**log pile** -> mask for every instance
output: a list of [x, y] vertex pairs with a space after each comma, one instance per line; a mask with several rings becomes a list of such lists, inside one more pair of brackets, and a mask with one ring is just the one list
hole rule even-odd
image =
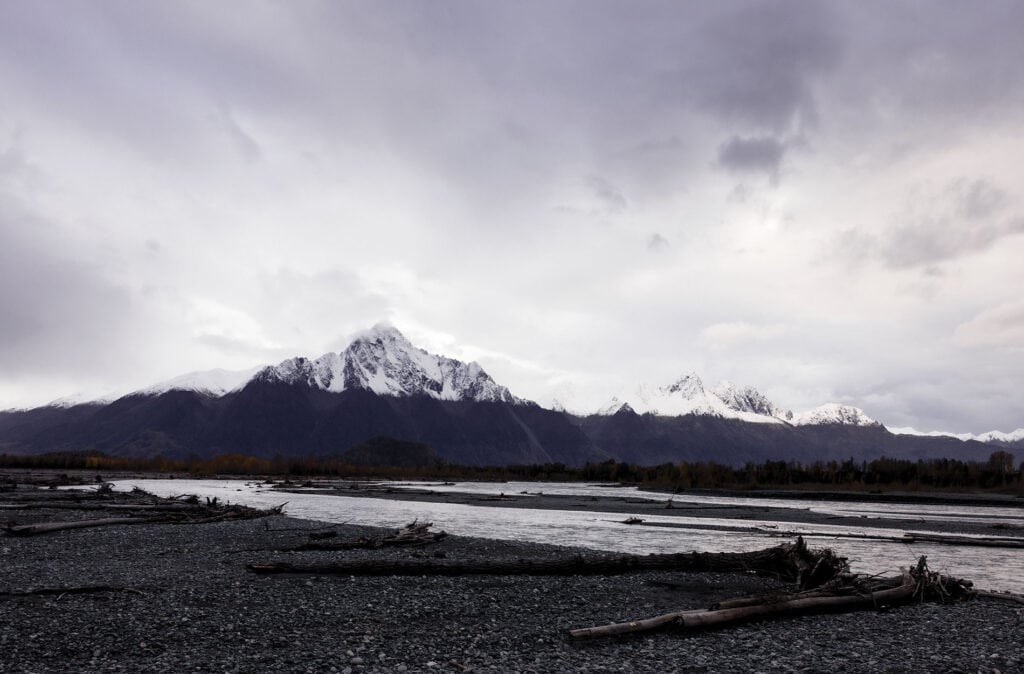
[[122, 512], [123, 516], [63, 521], [51, 521], [22, 524], [7, 521], [0, 528], [7, 536], [31, 536], [67, 530], [107, 526], [164, 523], [193, 524], [264, 517], [281, 513], [284, 505], [266, 509], [258, 509], [245, 506], [223, 503], [214, 498], [203, 502], [195, 496], [165, 499], [137, 490], [124, 494], [100, 487], [97, 491], [84, 493], [41, 490], [34, 490], [28, 494], [4, 493], [0, 499], [0, 509], [13, 511], [32, 510], [66, 510]]
[[[846, 560], [828, 551], [811, 551], [801, 537], [794, 542], [752, 552], [734, 553], [681, 553], [677, 554], [576, 556], [546, 560], [521, 559], [504, 561], [488, 560], [408, 559], [394, 560], [341, 560], [328, 563], [306, 564], [283, 562], [252, 563], [246, 566], [251, 572], [262, 574], [300, 573], [380, 576], [399, 575], [406, 576], [439, 575], [448, 576], [471, 575], [614, 575], [647, 571], [730, 572], [748, 572], [764, 575], [795, 584], [802, 589], [811, 589], [848, 570]], [[310, 542], [301, 549], [347, 549]]]

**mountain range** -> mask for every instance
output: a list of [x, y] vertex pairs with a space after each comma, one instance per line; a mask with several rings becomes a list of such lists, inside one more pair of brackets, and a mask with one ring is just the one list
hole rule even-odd
[[640, 386], [629, 395], [619, 396], [595, 414], [580, 415], [543, 407], [514, 395], [477, 365], [429, 353], [412, 345], [396, 328], [381, 324], [356, 336], [344, 350], [312, 359], [296, 357], [275, 365], [239, 372], [216, 370], [185, 375], [109, 401], [61, 400], [41, 408], [0, 412], [0, 452], [20, 454], [93, 450], [115, 455], [184, 457], [237, 453], [259, 456], [340, 456], [354, 450], [366, 463], [374, 450], [373, 438], [388, 437], [430, 448], [431, 457], [463, 465], [499, 465], [545, 463], [580, 464], [611, 459], [644, 465], [703, 460], [732, 464], [770, 460], [824, 461], [881, 457], [987, 459], [995, 447], [1021, 449], [1024, 431], [985, 440], [892, 432], [857, 408], [831, 403], [798, 414], [777, 406], [755, 389], [725, 382], [708, 388], [694, 372], [662, 387]]

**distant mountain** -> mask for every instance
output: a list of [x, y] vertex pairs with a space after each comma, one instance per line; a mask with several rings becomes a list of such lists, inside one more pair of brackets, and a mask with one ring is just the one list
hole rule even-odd
[[829, 403], [792, 416], [791, 421], [794, 425], [803, 426], [838, 425], [866, 427], [881, 427], [880, 423], [870, 418], [860, 408], [834, 403]]
[[275, 365], [237, 372], [218, 370], [183, 375], [111, 401], [62, 400], [38, 409], [0, 412], [0, 452], [17, 453], [94, 450], [116, 455], [180, 457], [240, 453], [263, 457], [312, 456], [348, 457], [365, 466], [399, 460], [395, 447], [418, 448], [406, 457], [409, 461], [438, 460], [467, 465], [503, 465], [559, 462], [572, 465], [608, 459], [648, 465], [685, 460], [737, 464], [766, 461], [868, 460], [879, 457], [987, 459], [995, 447], [1022, 448], [1024, 431], [960, 439], [892, 433], [858, 408], [832, 403], [796, 414], [776, 405], [757, 389], [725, 382], [708, 388], [696, 373], [687, 373], [665, 387], [638, 386], [630, 395], [617, 398], [598, 413], [580, 416], [558, 409], [547, 409], [510, 393], [479, 366], [419, 350], [392, 326], [378, 325], [356, 336], [344, 350], [314, 358], [294, 357]]
[[414, 346], [395, 328], [381, 324], [355, 338], [343, 352], [326, 354], [314, 360], [295, 358], [287, 360], [278, 365], [260, 370], [254, 377], [261, 381], [300, 384], [335, 393], [353, 389], [367, 390], [382, 396], [402, 396], [425, 395], [438, 400], [456, 401], [501, 402], [512, 404], [528, 404], [525, 400], [513, 396], [506, 387], [498, 385], [476, 362], [467, 364], [450, 358], [430, 354]]
[[257, 367], [239, 371], [231, 371], [220, 369], [189, 373], [134, 392], [140, 395], [157, 395], [171, 391], [192, 391], [218, 397], [239, 389], [247, 383], [261, 368]]
[[979, 434], [961, 433], [954, 433], [938, 431], [923, 432], [910, 427], [894, 427], [889, 430], [897, 435], [905, 435], [935, 437], [952, 437], [964, 441], [976, 441], [999, 447], [1024, 449], [1024, 427], [1008, 433], [997, 431], [991, 431]]
[[712, 388], [706, 388], [700, 377], [695, 373], [686, 373], [670, 385], [654, 387], [644, 384], [638, 386], [632, 394], [616, 396], [596, 413], [603, 415], [612, 415], [625, 407], [639, 414], [652, 414], [660, 416], [675, 416], [698, 415], [740, 420], [755, 423], [783, 423], [792, 414], [775, 406], [761, 393], [752, 387], [737, 388], [733, 383], [725, 381]]
[[563, 415], [517, 397], [498, 384], [476, 363], [465, 363], [417, 349], [394, 327], [379, 325], [357, 336], [345, 350], [315, 359], [295, 358], [248, 373], [194, 373], [136, 392], [106, 404], [95, 403], [0, 413], [0, 451], [27, 453], [68, 450], [97, 450], [124, 456], [205, 456], [233, 452], [265, 457], [302, 455], [336, 456], [379, 435], [427, 445], [444, 461], [470, 465], [496, 465], [559, 462], [575, 465], [608, 457], [597, 451], [575, 423]]
[[945, 437], [896, 436], [877, 423], [847, 423], [840, 420], [830, 422], [826, 415], [809, 415], [801, 425], [786, 423], [751, 423], [741, 419], [703, 414], [669, 416], [650, 413], [638, 414], [626, 404], [612, 415], [597, 414], [579, 418], [581, 427], [596, 448], [627, 462], [648, 465], [680, 462], [709, 462], [739, 465], [749, 462], [760, 463], [769, 460], [798, 461], [802, 463], [821, 461], [870, 460], [882, 457], [913, 459], [946, 458], [986, 461], [994, 449], [991, 445]]
[[625, 408], [640, 414], [651, 414], [668, 417], [693, 415], [731, 419], [754, 423], [791, 424], [796, 426], [831, 425], [874, 426], [880, 423], [868, 417], [860, 408], [834, 403], [828, 403], [804, 412], [795, 413], [776, 405], [757, 389], [751, 386], [739, 387], [725, 380], [713, 388], [707, 388], [697, 374], [692, 372], [683, 375], [671, 385], [654, 388], [647, 385], [639, 385], [633, 395], [617, 397], [598, 411], [599, 415], [612, 415]]

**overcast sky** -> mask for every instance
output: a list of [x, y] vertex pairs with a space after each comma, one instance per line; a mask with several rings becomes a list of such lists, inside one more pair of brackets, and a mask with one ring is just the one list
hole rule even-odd
[[799, 410], [831, 400], [855, 405], [888, 425], [970, 432], [1024, 427], [1024, 3], [1018, 2], [425, 2], [0, 1], [0, 407], [35, 405], [78, 392], [128, 391], [193, 370], [235, 369], [343, 348], [350, 334], [387, 319], [423, 348], [480, 364], [516, 394], [546, 403], [555, 395], [594, 409], [640, 381], [668, 385], [684, 372], [756, 386], [778, 404]]

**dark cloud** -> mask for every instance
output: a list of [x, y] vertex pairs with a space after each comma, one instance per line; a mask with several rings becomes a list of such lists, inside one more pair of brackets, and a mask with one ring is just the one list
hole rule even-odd
[[960, 179], [953, 182], [947, 190], [949, 197], [953, 203], [955, 215], [961, 218], [971, 220], [982, 220], [998, 214], [1008, 203], [1007, 193], [1002, 189], [985, 180], [980, 179], [972, 180]]
[[648, 238], [647, 249], [653, 252], [661, 252], [667, 250], [670, 246], [669, 241], [659, 233], [654, 233]]
[[628, 206], [628, 202], [621, 190], [602, 177], [597, 175], [590, 175], [585, 179], [585, 183], [592, 193], [602, 205], [602, 210], [612, 213], [617, 213], [625, 210]]
[[713, 112], [757, 128], [779, 132], [801, 129], [816, 122], [817, 110], [814, 91], [816, 80], [837, 66], [843, 53], [844, 35], [830, 4], [782, 1], [778, 2], [725, 4], [723, 13], [710, 20], [696, 38], [700, 55], [693, 54], [681, 71], [681, 84], [694, 101]]
[[749, 138], [742, 138], [735, 136], [719, 147], [717, 161], [719, 165], [733, 172], [748, 173], [763, 173], [773, 178], [777, 178], [786, 149], [786, 144], [772, 137]]
[[98, 373], [119, 361], [132, 363], [131, 353], [126, 353], [121, 340], [131, 333], [132, 298], [129, 292], [107, 280], [100, 265], [83, 262], [61, 251], [61, 244], [48, 223], [26, 213], [18, 212], [8, 204], [0, 207], [0, 317], [0, 372], [10, 375], [38, 372], [67, 375]]
[[837, 237], [836, 246], [842, 256], [854, 263], [876, 258], [887, 266], [896, 269], [922, 267], [928, 276], [938, 276], [937, 264], [987, 250], [1006, 237], [1024, 233], [1024, 216], [1009, 213], [1009, 201], [1005, 191], [988, 181], [980, 179], [957, 179], [936, 194], [916, 194], [911, 208], [899, 217], [892, 226], [875, 234], [856, 229], [846, 230]]

